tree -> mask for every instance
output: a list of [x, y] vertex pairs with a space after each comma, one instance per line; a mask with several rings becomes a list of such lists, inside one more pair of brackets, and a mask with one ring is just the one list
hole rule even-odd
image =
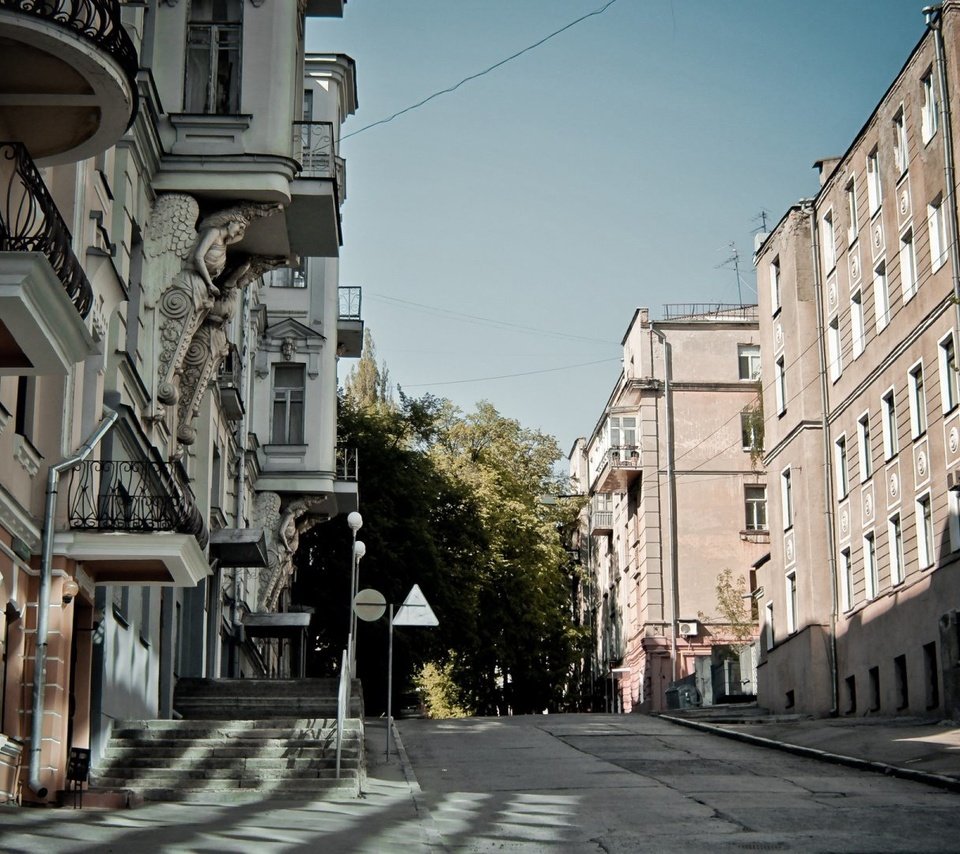
[[361, 356], [356, 365], [350, 372], [345, 383], [345, 396], [357, 405], [370, 409], [376, 409], [388, 406], [391, 402], [389, 375], [385, 362], [377, 363], [376, 350], [371, 330], [368, 326], [364, 331], [364, 339]]
[[[716, 587], [717, 603], [719, 618], [728, 628], [734, 642], [728, 645], [737, 656], [752, 642], [755, 632], [755, 621], [748, 603], [750, 599], [745, 578], [741, 575], [734, 576], [732, 570], [725, 568], [718, 575]], [[704, 623], [712, 620], [700, 615]]]

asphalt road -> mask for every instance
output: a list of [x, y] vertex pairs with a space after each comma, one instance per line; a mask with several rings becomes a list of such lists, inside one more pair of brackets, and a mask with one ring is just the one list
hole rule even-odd
[[451, 852], [620, 852], [794, 851], [811, 852], [960, 852], [960, 795], [927, 786], [828, 764], [703, 733], [644, 716], [552, 715], [447, 721], [405, 720], [398, 723], [403, 743], [421, 787], [435, 841]]

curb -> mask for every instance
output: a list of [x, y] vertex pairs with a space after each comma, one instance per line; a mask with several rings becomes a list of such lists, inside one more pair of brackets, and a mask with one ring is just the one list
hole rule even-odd
[[941, 788], [960, 793], [960, 778], [920, 771], [877, 761], [872, 761], [779, 741], [698, 721], [694, 721], [669, 715], [659, 714], [659, 718], [674, 724], [691, 728], [761, 747], [771, 748], [812, 759], [895, 777]]
[[442, 835], [427, 804], [426, 799], [405, 749], [394, 719], [387, 724], [391, 727], [394, 743], [404, 777], [409, 789], [425, 838], [425, 842], [431, 850], [448, 852], [449, 850], [443, 841]]

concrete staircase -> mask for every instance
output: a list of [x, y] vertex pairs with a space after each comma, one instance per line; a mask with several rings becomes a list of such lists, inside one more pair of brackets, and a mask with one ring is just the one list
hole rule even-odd
[[174, 704], [180, 720], [117, 721], [103, 758], [91, 775], [91, 789], [132, 792], [134, 799], [179, 801], [213, 799], [220, 801], [252, 796], [321, 797], [332, 790], [358, 793], [363, 773], [363, 741], [362, 702], [358, 680], [354, 682], [350, 716], [345, 723], [341, 756], [341, 779], [336, 779], [336, 680], [219, 680], [183, 679], [178, 683]]

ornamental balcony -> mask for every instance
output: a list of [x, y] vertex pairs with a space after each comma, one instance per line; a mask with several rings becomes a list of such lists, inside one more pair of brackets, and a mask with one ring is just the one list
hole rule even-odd
[[75, 364], [95, 352], [95, 346], [84, 321], [92, 303], [92, 288], [71, 247], [71, 235], [25, 146], [15, 142], [0, 142], [0, 375], [21, 375], [66, 374]]
[[622, 493], [627, 491], [630, 485], [638, 479], [642, 473], [640, 458], [640, 447], [635, 445], [626, 445], [609, 447], [599, 465], [594, 490], [599, 493]]
[[341, 286], [338, 291], [339, 301], [339, 310], [337, 332], [337, 354], [342, 357], [359, 358], [362, 352], [364, 328], [361, 312], [361, 306], [362, 288], [355, 286]]
[[340, 208], [346, 196], [344, 159], [337, 155], [333, 123], [328, 121], [295, 121], [293, 125], [292, 141], [294, 158], [300, 165], [299, 174], [291, 183], [291, 203], [287, 211], [289, 240], [292, 253], [306, 257], [336, 257], [342, 240]]
[[222, 411], [227, 419], [231, 421], [239, 421], [245, 412], [241, 385], [240, 354], [236, 345], [231, 343], [227, 354], [220, 366], [217, 382]]
[[210, 570], [203, 551], [208, 539], [206, 527], [188, 487], [172, 466], [160, 462], [117, 460], [79, 462], [71, 469], [67, 498], [69, 532], [58, 533], [55, 537], [56, 552], [83, 562], [85, 572], [99, 584], [195, 586]]
[[118, 0], [0, 0], [0, 124], [6, 138], [19, 140], [43, 166], [74, 162], [92, 157], [115, 145], [135, 117], [137, 106], [136, 78], [139, 64], [135, 48], [122, 25]]
[[610, 510], [595, 510], [590, 515], [590, 531], [591, 535], [599, 536], [612, 534], [613, 530], [613, 512]]
[[334, 488], [337, 500], [337, 509], [339, 514], [345, 514], [359, 509], [358, 480], [358, 449], [338, 445], [336, 451], [337, 470]]

